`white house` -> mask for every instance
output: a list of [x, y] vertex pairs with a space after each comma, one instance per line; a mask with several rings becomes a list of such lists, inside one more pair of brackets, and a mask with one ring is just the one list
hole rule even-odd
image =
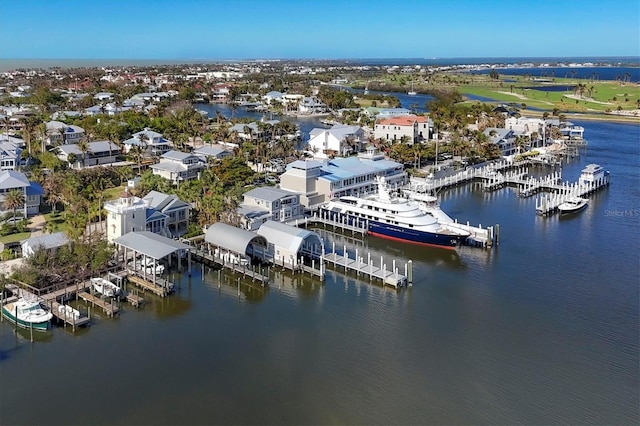
[[123, 142], [123, 149], [124, 153], [129, 153], [134, 146], [139, 146], [143, 148], [145, 155], [153, 157], [160, 156], [173, 149], [173, 143], [170, 141], [164, 138], [162, 134], [149, 129], [150, 128], [145, 128], [145, 129], [134, 134], [133, 134], [131, 138]]
[[300, 195], [296, 193], [273, 187], [259, 187], [246, 192], [243, 196], [243, 201], [238, 210], [244, 228], [253, 231], [259, 228], [261, 224], [269, 220], [280, 222], [286, 222], [303, 217], [304, 209], [300, 204]]
[[205, 164], [200, 156], [178, 151], [169, 151], [162, 155], [160, 162], [151, 166], [152, 172], [165, 178], [171, 181], [175, 184], [179, 184], [179, 182], [186, 180], [198, 178], [201, 171], [205, 168]]
[[310, 138], [308, 144], [315, 158], [323, 159], [327, 158], [331, 155], [345, 156], [352, 152], [359, 152], [365, 140], [365, 134], [363, 129], [359, 126], [341, 125], [334, 125], [331, 129], [314, 128], [310, 133]]
[[298, 112], [302, 114], [319, 114], [327, 112], [327, 106], [321, 101], [316, 97], [303, 97], [298, 106]]
[[408, 143], [412, 144], [429, 138], [429, 125], [427, 117], [412, 115], [403, 115], [401, 116], [394, 116], [377, 120], [374, 129], [374, 137], [377, 139], [383, 139], [392, 142], [400, 141], [404, 137], [407, 139]]
[[76, 144], [85, 138], [85, 130], [79, 126], [71, 125], [66, 125], [65, 123], [58, 121], [51, 121], [46, 123], [46, 132], [47, 144]]
[[[13, 141], [12, 139], [23, 142], [21, 139], [15, 138], [5, 135], [0, 135], [0, 171], [9, 170], [15, 170], [20, 165], [22, 149], [22, 143]], [[6, 140], [2, 137], [6, 136]]]

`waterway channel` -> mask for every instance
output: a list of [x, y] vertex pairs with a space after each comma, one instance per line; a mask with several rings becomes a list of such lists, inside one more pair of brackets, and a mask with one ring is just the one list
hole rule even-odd
[[329, 273], [324, 284], [307, 277], [278, 274], [268, 289], [241, 281], [239, 296], [237, 277], [195, 266], [191, 277], [172, 275], [180, 285], [176, 294], [163, 299], [151, 297], [141, 310], [126, 306], [114, 320], [95, 314], [92, 327], [74, 333], [59, 327], [31, 343], [24, 333], [15, 333], [9, 322], [0, 323], [0, 424], [222, 424], [637, 424], [639, 417], [639, 289], [640, 126], [599, 122], [576, 122], [585, 127], [589, 146], [580, 158], [562, 166], [565, 179], [574, 181], [586, 163], [599, 163], [611, 172], [611, 187], [592, 196], [588, 209], [571, 218], [535, 216], [533, 198], [521, 199], [509, 188], [489, 193], [469, 185], [440, 193], [443, 209], [460, 220], [501, 225], [501, 244], [491, 251], [464, 247], [457, 252], [409, 245], [368, 237], [362, 243], [367, 249], [391, 258], [414, 260], [414, 287], [395, 291], [338, 271]]

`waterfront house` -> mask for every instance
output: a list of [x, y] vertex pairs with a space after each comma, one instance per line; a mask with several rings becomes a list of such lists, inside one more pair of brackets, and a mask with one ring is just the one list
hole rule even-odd
[[211, 99], [212, 102], [227, 102], [229, 99], [231, 91], [230, 90], [232, 86], [228, 84], [224, 83], [219, 83], [221, 84], [217, 84], [212, 88]]
[[142, 198], [147, 204], [147, 209], [160, 213], [165, 216], [164, 226], [167, 232], [157, 230], [154, 225], [148, 223], [147, 230], [152, 232], [165, 234], [168, 232], [171, 236], [179, 236], [185, 234], [188, 227], [191, 205], [179, 199], [178, 195], [172, 194], [167, 194], [157, 191], [152, 191]]
[[188, 225], [190, 210], [190, 205], [182, 201], [176, 196], [153, 191], [143, 198], [136, 197], [125, 190], [118, 199], [105, 202], [104, 208], [107, 212], [107, 240], [110, 242], [130, 232], [147, 231], [170, 238], [178, 237], [184, 234]]
[[205, 163], [200, 156], [173, 150], [167, 152], [161, 156], [161, 161], [157, 164], [151, 166], [152, 172], [169, 180], [174, 184], [178, 184], [182, 181], [198, 178], [200, 173], [205, 167]]
[[312, 151], [315, 158], [323, 159], [332, 156], [345, 156], [351, 153], [360, 151], [362, 146], [365, 141], [365, 134], [363, 129], [359, 126], [341, 125], [334, 125], [331, 129], [314, 128], [310, 133], [310, 138], [308, 142], [309, 148]]
[[72, 125], [68, 125], [60, 121], [51, 121], [46, 123], [46, 140], [48, 145], [72, 144], [76, 144], [85, 138], [85, 130], [78, 126]]
[[260, 128], [256, 122], [252, 122], [250, 123], [240, 123], [233, 126], [227, 130], [231, 133], [235, 132], [238, 136], [243, 139], [248, 140], [252, 138], [258, 138], [262, 136], [262, 132]]
[[400, 141], [404, 137], [411, 144], [425, 140], [429, 138], [429, 123], [427, 117], [412, 115], [393, 116], [377, 120], [374, 129], [374, 137], [377, 139], [383, 139], [392, 142]]
[[123, 142], [123, 150], [125, 154], [131, 151], [134, 146], [142, 147], [145, 156], [152, 157], [160, 156], [172, 150], [174, 146], [172, 142], [164, 138], [162, 134], [149, 129], [150, 128], [146, 128], [134, 134], [133, 134], [131, 138]]
[[4, 204], [4, 198], [6, 193], [16, 189], [24, 192], [25, 203], [22, 207], [22, 214], [26, 217], [38, 214], [44, 192], [42, 188], [38, 183], [29, 181], [23, 173], [13, 170], [0, 171], [0, 213], [7, 213], [11, 210], [6, 210]]
[[39, 250], [45, 250], [51, 255], [55, 254], [57, 249], [69, 243], [69, 239], [63, 231], [50, 234], [45, 234], [28, 238], [21, 243], [22, 257], [27, 258], [31, 257]]
[[268, 220], [286, 222], [303, 217], [303, 208], [300, 204], [300, 194], [278, 188], [266, 186], [255, 188], [243, 194], [243, 201], [237, 210], [241, 218], [241, 222], [244, 228], [253, 231], [258, 229], [262, 224]]
[[96, 141], [87, 143], [89, 150], [85, 153], [80, 150], [79, 145], [75, 144], [61, 145], [56, 148], [58, 158], [62, 161], [69, 163], [72, 168], [80, 168], [99, 165], [107, 165], [116, 162], [117, 158], [120, 154], [120, 149], [117, 145], [110, 141]]
[[327, 106], [321, 101], [316, 97], [303, 97], [298, 106], [298, 112], [302, 114], [319, 114], [327, 112]]
[[278, 103], [282, 103], [283, 101], [283, 93], [278, 91], [270, 91], [263, 96], [263, 98], [267, 104], [271, 105], [274, 101]]
[[313, 210], [321, 204], [334, 198], [346, 195], [361, 195], [377, 191], [376, 177], [384, 177], [391, 188], [397, 187], [407, 183], [408, 179], [402, 164], [387, 159], [371, 147], [365, 154], [355, 157], [327, 159], [323, 161], [311, 160], [297, 160], [287, 165], [287, 169], [280, 177], [280, 188], [288, 191], [300, 193], [300, 203], [305, 207]]
[[521, 132], [513, 130], [508, 129], [496, 128], [486, 128], [483, 133], [487, 136], [490, 142], [497, 144], [501, 151], [503, 156], [509, 156], [513, 155], [517, 153], [517, 148], [515, 143], [516, 137], [522, 134]]

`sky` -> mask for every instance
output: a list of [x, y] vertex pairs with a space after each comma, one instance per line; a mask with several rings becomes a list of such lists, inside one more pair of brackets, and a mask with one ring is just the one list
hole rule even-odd
[[321, 59], [366, 58], [550, 57], [609, 56], [640, 56], [640, 1], [634, 0], [459, 0], [208, 0], [0, 0], [0, 58], [73, 59], [187, 59], [191, 60], [304, 58]]

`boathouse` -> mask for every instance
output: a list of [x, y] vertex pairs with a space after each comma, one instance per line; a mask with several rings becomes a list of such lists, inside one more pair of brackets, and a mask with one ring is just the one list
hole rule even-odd
[[253, 232], [229, 225], [221, 222], [217, 222], [209, 226], [205, 235], [205, 241], [208, 245], [215, 246], [217, 251], [214, 253], [218, 256], [233, 263], [241, 263], [246, 261], [247, 257], [262, 260], [266, 260], [267, 246], [267, 242], [266, 238]]
[[[174, 253], [178, 261], [178, 265], [181, 266], [179, 259], [186, 255], [188, 260], [188, 271], [191, 272], [191, 246], [187, 244], [162, 236], [149, 231], [138, 231], [134, 232], [130, 232], [114, 240], [119, 254], [123, 252], [125, 259], [136, 258], [142, 254], [145, 258], [145, 264], [155, 267], [160, 260], [166, 258], [170, 266]], [[156, 278], [156, 274], [147, 273], [147, 268], [140, 268], [146, 280], [146, 274], [155, 284]]]
[[268, 257], [273, 263], [278, 264], [286, 263], [292, 266], [297, 266], [305, 259], [320, 259], [324, 252], [322, 239], [317, 233], [304, 229], [278, 222], [272, 221], [267, 221], [258, 229], [257, 233], [265, 237], [268, 242]]

